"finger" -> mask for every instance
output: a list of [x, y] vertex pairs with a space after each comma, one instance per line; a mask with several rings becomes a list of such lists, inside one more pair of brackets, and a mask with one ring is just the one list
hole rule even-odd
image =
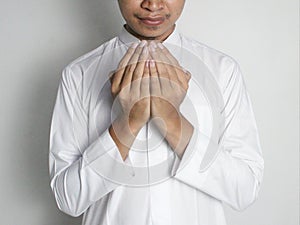
[[161, 49], [163, 53], [169, 60], [172, 64], [173, 65], [177, 67], [180, 67], [180, 65], [176, 58], [172, 55], [169, 51], [162, 43], [158, 43], [157, 46]]
[[119, 63], [118, 68], [118, 69], [125, 68], [127, 65], [133, 54], [135, 53], [136, 49], [139, 45], [139, 43], [133, 43], [128, 49], [126, 53]]
[[112, 83], [114, 78], [114, 73], [115, 75], [116, 71], [113, 71], [109, 72], [108, 78], [109, 76], [110, 83]]
[[157, 47], [156, 43], [152, 42], [151, 42], [149, 46], [150, 50], [150, 55], [151, 53], [152, 58], [155, 62], [158, 74], [159, 77], [163, 77], [169, 79], [169, 77], [167, 69], [164, 64], [166, 64], [165, 63], [162, 58]]
[[[182, 87], [185, 91], [188, 87], [188, 83], [191, 77], [191, 74], [186, 70], [182, 67], [180, 65], [176, 58], [175, 58], [163, 44], [159, 43], [157, 45], [159, 50], [160, 51], [158, 51], [163, 60], [164, 61], [171, 62], [165, 66], [168, 68], [169, 74], [175, 75], [169, 77], [173, 80], [171, 82], [173, 87], [176, 87], [178, 83], [180, 90]], [[171, 67], [172, 69], [169, 68]], [[176, 83], [173, 82], [175, 81]]]
[[[185, 81], [181, 76], [180, 76], [183, 70], [185, 72], [187, 71], [182, 68], [177, 60], [163, 44], [159, 43], [158, 42], [158, 46], [161, 50], [164, 56], [168, 58], [171, 63], [171, 64], [175, 70], [177, 74], [177, 79], [182, 85]], [[189, 81], [189, 76], [184, 76], [183, 78], [188, 78]]]
[[191, 73], [189, 71], [182, 67], [182, 70], [184, 74], [184, 76], [183, 76], [186, 82], [190, 82], [189, 81], [191, 78]]
[[187, 80], [189, 81], [190, 80], [192, 75], [191, 74], [188, 70], [185, 70], [185, 72], [187, 75]]
[[176, 73], [176, 78], [175, 76], [171, 78], [174, 78], [173, 81], [176, 81], [178, 85], [179, 85], [185, 89], [188, 87], [188, 82], [191, 76], [188, 71], [181, 67], [176, 58], [171, 54], [167, 48], [160, 43], [158, 43], [158, 46], [161, 51], [163, 56], [167, 57], [170, 61], [173, 69], [175, 69]]
[[146, 46], [144, 46], [142, 50], [142, 52], [139, 57], [136, 67], [133, 74], [132, 81], [137, 80], [135, 79], [139, 79], [143, 76], [143, 72], [145, 67], [146, 60], [148, 59], [148, 47]]
[[152, 95], [157, 96], [161, 96], [161, 89], [159, 80], [158, 73], [156, 66], [156, 64], [154, 60], [150, 60], [150, 92], [152, 97]]
[[150, 95], [150, 81], [149, 83], [150, 77], [150, 64], [149, 60], [145, 63], [144, 68], [144, 72], [142, 78], [140, 89], [141, 97], [149, 97]]
[[148, 47], [146, 46], [144, 46], [142, 52], [139, 56], [139, 58], [132, 76], [130, 87], [133, 92], [134, 93], [138, 96], [140, 96], [141, 82], [144, 71], [146, 60], [148, 57]]
[[161, 88], [161, 93], [168, 92], [170, 88], [176, 88], [176, 83], [180, 82], [177, 79], [176, 71], [172, 66], [170, 60], [165, 56], [160, 48], [156, 45], [156, 49], [154, 43], [150, 43], [150, 46], [153, 58], [155, 58], [157, 67], [158, 75], [160, 80]]
[[111, 82], [118, 88], [122, 80], [126, 66], [128, 63], [130, 59], [134, 53], [138, 44], [139, 43], [133, 43], [129, 48], [127, 51], [127, 52], [124, 57], [123, 57], [119, 63], [118, 67], [116, 71], [111, 78]]
[[124, 72], [124, 74], [123, 78], [121, 82], [121, 88], [127, 87], [128, 86], [130, 88], [132, 78], [134, 70], [135, 70], [137, 63], [143, 48], [146, 44], [147, 43], [146, 41], [142, 41], [137, 47], [134, 52], [129, 61]]
[[[176, 86], [181, 84], [178, 78], [178, 74], [176, 73], [178, 72], [176, 68], [177, 67], [177, 63], [174, 64], [166, 55], [165, 50], [167, 49], [160, 43], [157, 44], [158, 48], [157, 49], [158, 55], [160, 58], [162, 62], [163, 60], [168, 76], [168, 77], [171, 87], [175, 88]], [[168, 50], [167, 51], [168, 53]]]
[[176, 70], [178, 71], [177, 75], [178, 73], [178, 78], [181, 84], [181, 85], [185, 91], [188, 87], [189, 81], [191, 77], [191, 76], [190, 72], [185, 69], [182, 67], [183, 68]]

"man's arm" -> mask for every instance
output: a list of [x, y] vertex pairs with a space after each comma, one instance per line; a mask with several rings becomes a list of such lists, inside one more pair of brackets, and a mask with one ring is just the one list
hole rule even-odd
[[122, 112], [116, 120], [112, 124], [109, 129], [112, 138], [118, 147], [118, 149], [124, 161], [125, 160], [132, 145], [140, 130], [149, 119], [150, 117], [150, 104], [149, 81], [149, 69], [147, 61], [148, 57], [148, 49], [146, 41], [142, 41], [137, 47], [135, 45], [130, 48], [127, 53], [121, 61], [118, 69], [116, 73], [112, 75], [111, 83], [113, 97], [120, 102], [122, 108]]
[[82, 140], [86, 143], [87, 139], [84, 132], [87, 126], [81, 106], [80, 99], [78, 95], [77, 84], [71, 71], [71, 68], [67, 67], [63, 72], [58, 90], [55, 106], [53, 112], [50, 131], [49, 162], [49, 169], [51, 181], [50, 185], [55, 197], [58, 206], [60, 210], [72, 216], [79, 216], [91, 205], [119, 186], [120, 185], [105, 178], [109, 178], [114, 177], [113, 172], [116, 171], [126, 180], [132, 179], [132, 171], [127, 168], [125, 164], [117, 163], [115, 159], [119, 159], [122, 163], [122, 159], [117, 149], [116, 145], [112, 139], [107, 128], [93, 143], [88, 146], [84, 147], [80, 144]]
[[[182, 118], [178, 110], [182, 97], [178, 91], [187, 89], [184, 82], [178, 82], [178, 80], [185, 78], [184, 74], [173, 68], [180, 67], [174, 58], [161, 44], [159, 48], [154, 48], [151, 54], [156, 61], [161, 62], [166, 62], [167, 66], [163, 67], [161, 63], [157, 63], [156, 68], [153, 74], [157, 73], [162, 85], [160, 90], [158, 85], [156, 95], [161, 96], [169, 101], [158, 100], [151, 102], [155, 109], [160, 109], [155, 112], [163, 119], [165, 126], [158, 124], [159, 129], [162, 133], [166, 132], [166, 138], [175, 152], [179, 150], [179, 154], [180, 161], [176, 160], [173, 168], [174, 178], [212, 196], [213, 197], [228, 204], [234, 208], [240, 210], [244, 209], [254, 202], [257, 197], [260, 187], [263, 175], [264, 164], [261, 152], [257, 129], [250, 100], [240, 71], [238, 65], [234, 64], [232, 73], [228, 76], [228, 83], [222, 92], [225, 104], [223, 111], [225, 120], [225, 130], [220, 132], [220, 137], [223, 135], [222, 141], [214, 144], [214, 148], [218, 149], [218, 153], [214, 159], [205, 170], [201, 170], [200, 165], [203, 160], [203, 156], [199, 152], [208, 140], [206, 139], [196, 127], [193, 132], [190, 124]], [[171, 84], [183, 84], [173, 88], [168, 88], [169, 84], [171, 80]], [[178, 143], [182, 143], [182, 148], [176, 149]], [[193, 152], [192, 158], [189, 154], [182, 154], [183, 150], [185, 153]], [[160, 92], [164, 88], [165, 93]], [[180, 139], [180, 132], [182, 135]], [[173, 65], [173, 67], [167, 65]]]
[[186, 148], [189, 143], [194, 131], [194, 128], [192, 124], [180, 113], [174, 113], [174, 115], [171, 115], [164, 120], [164, 124], [157, 123], [157, 126], [162, 133], [165, 133], [165, 138], [168, 143], [170, 146], [180, 159], [182, 159], [184, 153]]
[[177, 61], [161, 43], [150, 42], [150, 51], [152, 59], [150, 63], [151, 91], [151, 116], [160, 118], [156, 121], [156, 125], [171, 147], [178, 156], [181, 159], [188, 144], [192, 136], [194, 128], [186, 118], [181, 113], [179, 109], [189, 87], [188, 83], [191, 77], [191, 76], [182, 69]]
[[201, 136], [201, 131], [195, 129], [192, 139], [193, 144], [187, 146], [186, 151], [193, 152], [193, 156], [184, 165], [185, 158], [180, 162], [175, 174], [174, 178], [195, 188], [229, 205], [236, 210], [243, 210], [249, 206], [257, 199], [263, 177], [264, 163], [255, 119], [249, 95], [248, 95], [244, 81], [238, 65], [235, 63], [231, 70], [231, 74], [228, 78], [229, 82], [226, 86], [226, 89], [222, 92], [225, 104], [224, 109], [222, 110], [225, 120], [224, 130], [219, 132], [223, 139], [211, 146], [219, 151], [209, 164], [205, 168], [201, 168], [199, 164], [203, 161], [203, 157], [197, 150], [203, 148], [203, 142], [209, 141]]
[[[141, 54], [143, 47], [136, 45], [130, 48], [120, 64], [126, 62], [113, 78], [112, 83], [113, 94], [117, 95], [123, 107], [123, 114], [90, 145], [83, 149], [79, 145], [80, 139], [87, 140], [82, 136], [88, 125], [84, 122], [88, 119], [83, 118], [83, 114], [77, 89], [77, 84], [70, 68], [64, 70], [58, 92], [51, 125], [50, 142], [49, 162], [51, 181], [51, 187], [59, 208], [64, 212], [72, 216], [79, 216], [91, 205], [116, 188], [122, 183], [132, 179], [132, 169], [123, 162], [139, 130], [144, 122], [148, 120], [149, 114], [149, 110], [144, 110], [149, 103], [146, 99], [140, 101], [140, 97], [141, 93], [136, 94], [141, 85], [148, 86], [150, 85], [139, 82], [130, 85], [135, 80], [140, 81], [139, 76], [143, 75], [145, 60], [140, 60], [141, 64], [136, 61], [146, 54]], [[130, 111], [134, 112], [130, 115], [137, 119], [132, 122], [128, 116]], [[115, 89], [115, 87], [121, 87], [122, 91]], [[118, 159], [122, 162], [120, 164], [114, 159]], [[135, 113], [141, 117], [136, 117]]]

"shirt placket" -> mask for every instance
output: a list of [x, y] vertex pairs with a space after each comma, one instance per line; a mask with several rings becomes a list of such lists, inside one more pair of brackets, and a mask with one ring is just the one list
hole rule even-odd
[[151, 186], [151, 182], [150, 184], [151, 179], [150, 166], [149, 149], [149, 124], [147, 121], [146, 126], [146, 142], [147, 160], [147, 164], [148, 178], [148, 182], [147, 186], [148, 190], [149, 204], [149, 225], [153, 225], [154, 224], [153, 220], [152, 209], [152, 203]]

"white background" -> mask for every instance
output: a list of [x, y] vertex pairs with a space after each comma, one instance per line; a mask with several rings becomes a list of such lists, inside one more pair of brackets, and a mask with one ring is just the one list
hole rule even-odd
[[[50, 120], [61, 71], [70, 61], [95, 48], [118, 33], [123, 23], [119, 14], [116, 0], [48, 0], [1, 1], [0, 9], [0, 78], [1, 105], [0, 124], [1, 149], [0, 178], [0, 225], [79, 225], [82, 218], [72, 218], [60, 212], [57, 208], [49, 186], [48, 163], [48, 141]], [[258, 201], [244, 212], [236, 212], [226, 207], [228, 225], [299, 225], [299, 143], [298, 139], [299, 131], [299, 69], [298, 65], [299, 31], [299, 6], [297, 0], [255, 0], [249, 1], [233, 0], [221, 1], [187, 0], [186, 8], [178, 25], [180, 30], [187, 35], [223, 52], [235, 58], [241, 66], [253, 104], [261, 139], [265, 162], [265, 174], [263, 184]]]

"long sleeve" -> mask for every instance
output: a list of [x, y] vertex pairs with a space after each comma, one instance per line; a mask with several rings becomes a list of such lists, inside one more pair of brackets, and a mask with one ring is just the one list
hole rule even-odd
[[51, 182], [50, 184], [58, 206], [62, 211], [72, 216], [79, 216], [92, 204], [119, 186], [123, 182], [114, 182], [114, 178], [121, 178], [125, 181], [131, 179], [132, 175], [130, 168], [123, 162], [115, 144], [110, 135], [107, 128], [97, 139], [84, 149], [82, 149], [80, 142], [87, 129], [86, 124], [86, 119], [81, 104], [76, 104], [81, 101], [78, 97], [78, 85], [73, 76], [70, 68], [66, 67], [63, 72], [58, 90], [56, 101], [51, 122], [50, 137], [49, 165]]
[[183, 156], [182, 160], [177, 162], [175, 178], [215, 198], [230, 205], [233, 209], [242, 210], [246, 208], [256, 200], [261, 184], [263, 176], [264, 165], [258, 133], [249, 95], [246, 89], [245, 83], [238, 64], [234, 63], [231, 70], [230, 75], [223, 90], [224, 109], [220, 112], [224, 115], [225, 124], [224, 129], [221, 133], [219, 141], [213, 145], [217, 153], [211, 162], [203, 167], [203, 155], [199, 154], [198, 149], [206, 145], [210, 141], [201, 134], [201, 128], [195, 128], [192, 138], [186, 149], [186, 152], [194, 151], [192, 156], [188, 159]]

